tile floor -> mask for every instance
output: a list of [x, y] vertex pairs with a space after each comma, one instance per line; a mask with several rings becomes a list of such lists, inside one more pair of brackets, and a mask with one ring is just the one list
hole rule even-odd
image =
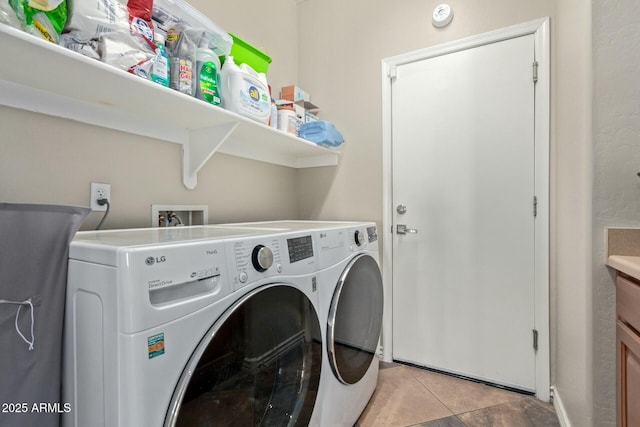
[[356, 424], [357, 427], [405, 427], [409, 426], [418, 427], [560, 427], [553, 405], [538, 400], [533, 397], [401, 364], [381, 362], [378, 386], [367, 407]]

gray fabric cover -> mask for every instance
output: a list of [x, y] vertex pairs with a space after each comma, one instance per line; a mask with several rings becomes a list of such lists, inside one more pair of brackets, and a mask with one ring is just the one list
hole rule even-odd
[[52, 205], [0, 203], [0, 300], [21, 302], [30, 299], [33, 304], [34, 347], [32, 351], [16, 330], [16, 314], [19, 306], [18, 327], [27, 340], [31, 341], [31, 308], [27, 305], [0, 303], [0, 427], [59, 426], [60, 412], [65, 410], [64, 402], [60, 402], [61, 380], [62, 335], [66, 288], [69, 244], [86, 215], [90, 212], [90, 208]]

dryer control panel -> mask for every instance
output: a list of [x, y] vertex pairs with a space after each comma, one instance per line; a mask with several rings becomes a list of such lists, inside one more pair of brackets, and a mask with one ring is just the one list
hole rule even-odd
[[350, 255], [356, 252], [363, 251], [377, 251], [377, 242], [378, 238], [375, 224], [372, 223], [359, 226], [337, 229], [330, 229], [317, 231], [318, 260], [319, 270], [333, 265], [345, 259]]

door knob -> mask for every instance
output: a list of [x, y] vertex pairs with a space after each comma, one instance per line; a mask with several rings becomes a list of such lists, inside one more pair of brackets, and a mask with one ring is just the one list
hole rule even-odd
[[400, 214], [405, 214], [407, 211], [407, 209], [406, 205], [402, 204], [399, 204], [396, 209], [397, 213]]
[[419, 230], [415, 229], [410, 229], [406, 228], [406, 225], [402, 224], [397, 224], [397, 228], [396, 230], [397, 234], [417, 234]]

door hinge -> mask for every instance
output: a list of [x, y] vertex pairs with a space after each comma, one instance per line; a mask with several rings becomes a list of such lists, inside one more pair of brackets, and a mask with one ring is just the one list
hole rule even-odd
[[538, 349], [538, 331], [535, 329], [533, 329], [533, 347], [534, 351], [537, 351]]
[[538, 65], [539, 65], [537, 61], [534, 61], [533, 66], [533, 82], [536, 83], [537, 83], [538, 79]]
[[533, 213], [534, 217], [537, 217], [538, 205], [538, 203], [537, 196], [534, 196], [533, 199]]
[[388, 73], [388, 77], [392, 80], [396, 79], [397, 77], [397, 66], [395, 65], [393, 65], [389, 68]]

